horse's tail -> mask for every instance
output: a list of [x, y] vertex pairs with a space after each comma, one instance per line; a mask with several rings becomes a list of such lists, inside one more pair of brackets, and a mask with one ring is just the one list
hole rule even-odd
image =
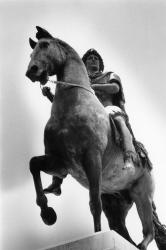
[[162, 224], [161, 223], [159, 220], [156, 210], [156, 207], [153, 201], [152, 205], [153, 209], [153, 222], [155, 234], [155, 241], [159, 250], [166, 250], [166, 226]]

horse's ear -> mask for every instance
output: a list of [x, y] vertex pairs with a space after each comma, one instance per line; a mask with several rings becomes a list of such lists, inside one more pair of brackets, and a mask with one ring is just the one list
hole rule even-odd
[[30, 38], [29, 39], [29, 43], [32, 49], [34, 49], [37, 43], [33, 40]]
[[36, 26], [37, 31], [36, 36], [36, 37], [38, 40], [42, 38], [53, 38], [51, 34], [49, 32], [42, 28], [38, 26]]

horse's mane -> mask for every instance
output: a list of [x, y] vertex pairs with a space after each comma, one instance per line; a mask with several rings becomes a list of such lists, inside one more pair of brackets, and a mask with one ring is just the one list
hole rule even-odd
[[58, 38], [54, 38], [56, 41], [64, 51], [68, 57], [69, 58], [73, 58], [83, 65], [84, 67], [84, 62], [83, 64], [82, 60], [77, 52], [68, 44], [62, 40]]

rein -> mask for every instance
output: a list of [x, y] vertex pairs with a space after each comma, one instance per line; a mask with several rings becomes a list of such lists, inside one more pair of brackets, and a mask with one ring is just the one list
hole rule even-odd
[[70, 83], [61, 81], [57, 81], [49, 80], [48, 81], [55, 84], [62, 84], [68, 87], [76, 87], [86, 89], [84, 90], [88, 91], [94, 95], [95, 95], [95, 94], [94, 90], [90, 87], [90, 88], [77, 84]]

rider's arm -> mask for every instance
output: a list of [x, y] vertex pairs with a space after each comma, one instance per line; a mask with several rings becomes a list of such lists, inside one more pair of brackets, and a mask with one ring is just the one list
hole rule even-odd
[[103, 83], [105, 84], [92, 84], [91, 87], [92, 87], [94, 91], [103, 91], [107, 93], [114, 94], [118, 93], [119, 91], [119, 85], [116, 83], [105, 83], [107, 84]]

